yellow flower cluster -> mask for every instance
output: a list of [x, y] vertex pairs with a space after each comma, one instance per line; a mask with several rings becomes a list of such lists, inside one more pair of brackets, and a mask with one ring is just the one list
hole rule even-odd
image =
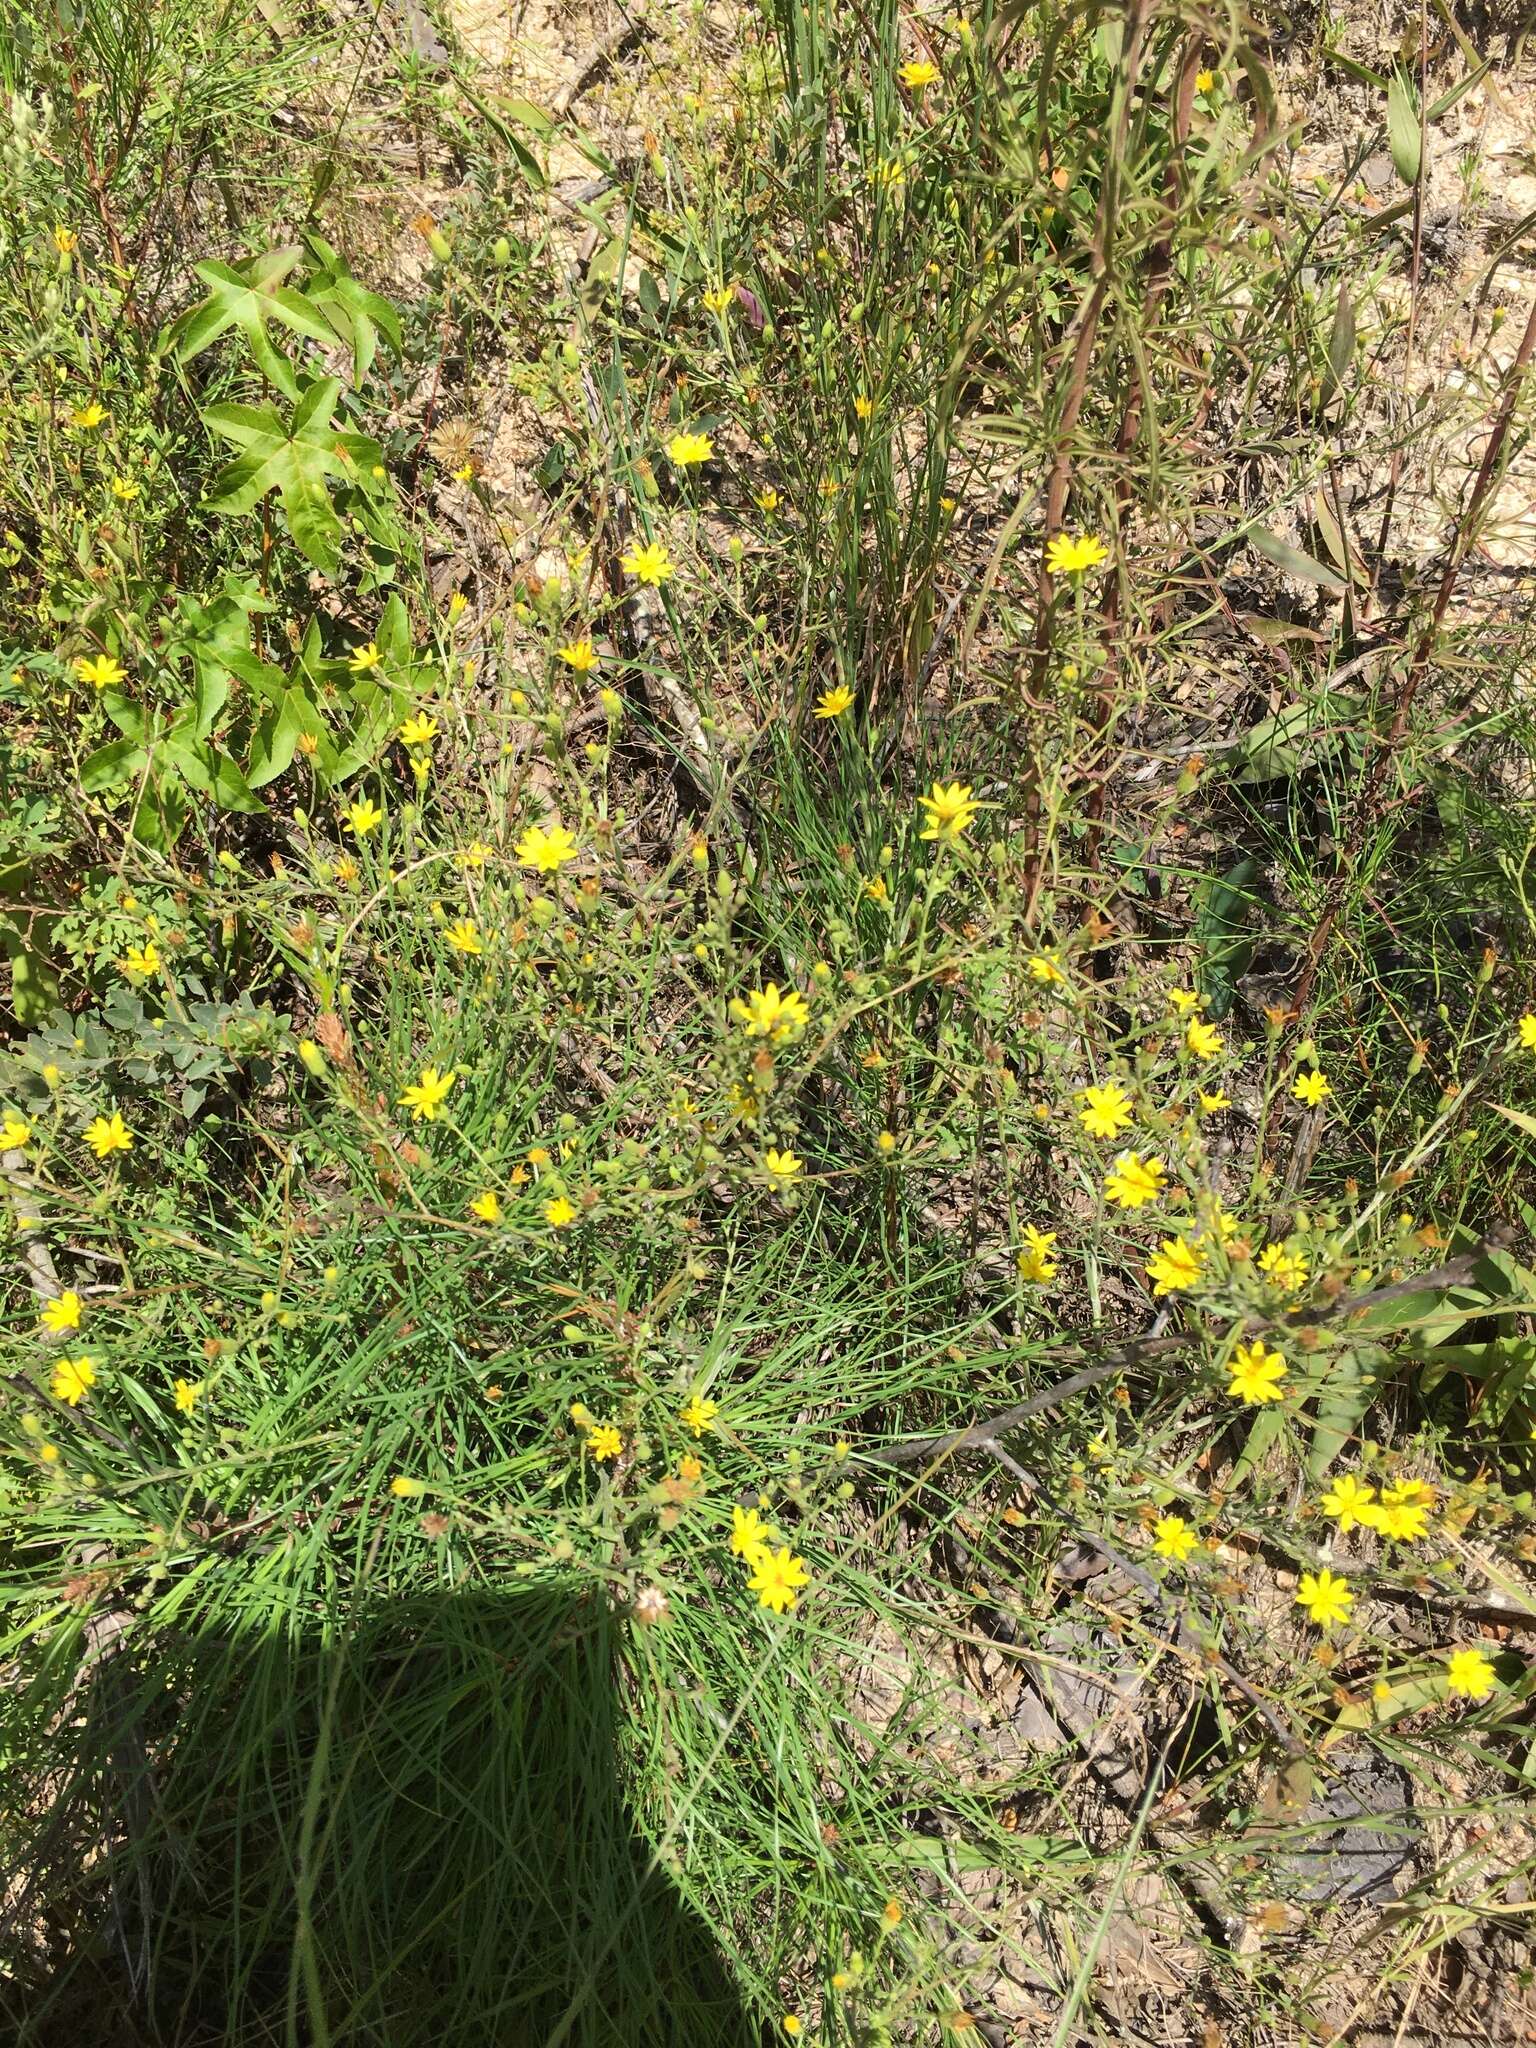
[[760, 1605], [781, 1614], [795, 1610], [800, 1592], [809, 1582], [809, 1572], [803, 1561], [784, 1545], [774, 1545], [777, 1532], [764, 1523], [756, 1510], [743, 1509], [739, 1505], [734, 1508], [730, 1550], [748, 1569], [748, 1590], [756, 1594]]

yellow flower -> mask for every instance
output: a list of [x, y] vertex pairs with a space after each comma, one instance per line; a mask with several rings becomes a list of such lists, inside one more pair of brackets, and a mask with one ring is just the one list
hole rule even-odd
[[32, 1125], [13, 1111], [6, 1111], [0, 1127], [0, 1151], [21, 1150], [28, 1144], [32, 1136]]
[[578, 1212], [568, 1198], [563, 1195], [556, 1195], [547, 1200], [543, 1206], [543, 1212], [546, 1222], [552, 1227], [558, 1229], [566, 1227], [575, 1220]]
[[1214, 90], [1216, 83], [1216, 73], [1208, 68], [1197, 71], [1195, 82], [1197, 92], [1201, 94], [1209, 94]]
[[1245, 1345], [1238, 1345], [1228, 1369], [1230, 1376], [1227, 1394], [1249, 1404], [1258, 1405], [1283, 1399], [1283, 1390], [1279, 1383], [1287, 1374], [1286, 1360], [1279, 1351], [1266, 1349], [1263, 1339], [1256, 1339]]
[[498, 1194], [493, 1190], [485, 1190], [469, 1202], [469, 1209], [478, 1219], [488, 1224], [496, 1224], [501, 1218], [502, 1211]]
[[865, 395], [861, 393], [855, 396], [853, 400], [853, 408], [858, 419], [862, 421], [867, 420], [873, 415], [873, 402]]
[[1296, 1099], [1309, 1107], [1316, 1107], [1333, 1092], [1326, 1078], [1319, 1070], [1295, 1077], [1291, 1092]]
[[769, 983], [765, 989], [750, 992], [745, 999], [732, 999], [729, 1013], [741, 1023], [747, 1036], [762, 1036], [777, 1044], [792, 1042], [800, 1038], [807, 1027], [809, 1015], [806, 999], [799, 992], [791, 990], [781, 995], [777, 983]]
[[439, 728], [436, 720], [429, 715], [419, 713], [412, 716], [402, 723], [398, 730], [398, 737], [408, 747], [428, 747], [439, 735]]
[[1261, 1251], [1256, 1262], [1258, 1269], [1275, 1285], [1288, 1292], [1297, 1292], [1309, 1278], [1309, 1267], [1305, 1258], [1281, 1244], [1270, 1244]]
[[93, 430], [107, 420], [109, 416], [106, 409], [99, 403], [93, 400], [84, 407], [73, 411], [71, 415], [72, 424], [78, 429], [85, 431]]
[[701, 296], [705, 308], [718, 316], [723, 316], [730, 308], [735, 298], [735, 287], [730, 283], [721, 286], [705, 289]]
[[918, 800], [927, 814], [927, 823], [919, 835], [922, 840], [956, 843], [972, 824], [979, 806], [972, 801], [972, 787], [956, 782], [946, 785], [936, 780], [930, 794]]
[[928, 59], [914, 59], [905, 63], [899, 68], [898, 75], [901, 82], [908, 90], [918, 94], [941, 77], [939, 67]]
[[97, 1377], [93, 1359], [86, 1354], [73, 1358], [61, 1358], [55, 1364], [51, 1380], [51, 1392], [56, 1399], [75, 1407], [86, 1398]]
[[355, 674], [364, 674], [370, 672], [379, 666], [383, 658], [381, 651], [375, 642], [370, 642], [355, 648], [348, 658], [349, 669]]
[[1026, 1225], [1023, 1231], [1023, 1247], [1017, 1255], [1016, 1265], [1022, 1279], [1030, 1283], [1043, 1285], [1055, 1278], [1060, 1267], [1052, 1255], [1058, 1237], [1056, 1232], [1042, 1232], [1032, 1225]]
[[447, 929], [446, 936], [449, 945], [455, 950], [467, 955], [480, 955], [483, 951], [483, 945], [475, 920], [465, 918], [457, 921]]
[[651, 587], [658, 587], [674, 574], [675, 569], [664, 543], [651, 542], [631, 550], [621, 558], [621, 566], [626, 574]]
[[1170, 1004], [1181, 1014], [1187, 1014], [1200, 1006], [1201, 999], [1197, 993], [1181, 988], [1174, 988], [1168, 992]]
[[854, 703], [854, 692], [849, 687], [840, 684], [823, 693], [815, 705], [814, 714], [818, 719], [830, 720], [842, 716]]
[[1180, 1239], [1164, 1239], [1144, 1269], [1148, 1277], [1154, 1281], [1154, 1295], [1159, 1296], [1193, 1287], [1201, 1276], [1205, 1255], [1199, 1246]]
[[78, 246], [78, 233], [61, 225], [55, 225], [50, 233], [57, 252], [62, 258], [72, 254]]
[[744, 1509], [738, 1505], [733, 1507], [732, 1532], [729, 1545], [731, 1553], [750, 1564], [755, 1563], [757, 1556], [767, 1549], [771, 1532], [755, 1510]]
[[760, 1605], [779, 1613], [791, 1611], [796, 1607], [798, 1594], [809, 1582], [809, 1574], [804, 1562], [784, 1546], [775, 1551], [764, 1545], [749, 1562], [753, 1566], [747, 1589], [757, 1594]]
[[1536, 1012], [1527, 1012], [1521, 1016], [1518, 1022], [1519, 1042], [1524, 1050], [1536, 1050]]
[[623, 1442], [620, 1431], [611, 1425], [596, 1424], [590, 1430], [585, 1440], [594, 1460], [600, 1462], [616, 1460], [622, 1452]]
[[1347, 1534], [1356, 1526], [1370, 1526], [1366, 1511], [1375, 1500], [1375, 1488], [1347, 1474], [1337, 1476], [1318, 1504], [1324, 1514], [1337, 1521], [1340, 1533]]
[[1342, 1578], [1325, 1568], [1316, 1574], [1302, 1573], [1295, 1603], [1304, 1607], [1314, 1624], [1325, 1630], [1348, 1619], [1354, 1602], [1353, 1592]]
[[1202, 1089], [1199, 1093], [1199, 1100], [1202, 1113], [1207, 1114], [1215, 1113], [1231, 1107], [1230, 1097], [1221, 1090], [1209, 1091]]
[[668, 444], [667, 452], [670, 461], [677, 467], [700, 465], [713, 457], [714, 451], [712, 440], [708, 434], [694, 431], [675, 434]]
[[754, 501], [764, 513], [772, 513], [778, 508], [780, 501], [778, 492], [771, 486], [754, 493]]
[[1192, 1017], [1186, 1027], [1185, 1042], [1189, 1050], [1199, 1058], [1206, 1059], [1217, 1056], [1223, 1050], [1223, 1042], [1219, 1031], [1213, 1026], [1201, 1019]]
[[1028, 960], [1028, 971], [1032, 979], [1042, 984], [1051, 984], [1065, 982], [1065, 976], [1058, 962], [1047, 953], [1035, 953]]
[[88, 1125], [84, 1133], [85, 1140], [99, 1159], [104, 1159], [117, 1152], [126, 1152], [132, 1149], [135, 1137], [125, 1124], [120, 1113], [114, 1110], [110, 1117], [99, 1115]]
[[492, 856], [493, 850], [482, 841], [474, 840], [455, 856], [455, 863], [462, 871], [479, 871]]
[[514, 851], [519, 864], [542, 873], [556, 873], [565, 864], [579, 857], [579, 847], [572, 833], [562, 825], [557, 824], [551, 827], [533, 826], [525, 831], [516, 844]]
[[157, 973], [161, 965], [161, 959], [153, 939], [146, 941], [142, 947], [130, 947], [121, 962], [122, 969], [131, 976], [147, 978]]
[[120, 475], [114, 475], [111, 481], [112, 495], [121, 502], [128, 503], [138, 498], [142, 489], [137, 483]]
[[56, 1298], [48, 1302], [42, 1311], [39, 1320], [41, 1329], [56, 1334], [78, 1330], [80, 1326], [83, 1306], [82, 1299], [75, 1289], [67, 1289]]
[[366, 798], [350, 803], [345, 813], [346, 828], [352, 832], [356, 838], [361, 839], [372, 833], [383, 822], [384, 812], [371, 799]]
[[1390, 1540], [1411, 1543], [1422, 1539], [1428, 1531], [1428, 1506], [1420, 1496], [1429, 1489], [1421, 1489], [1418, 1482], [1409, 1482], [1382, 1489], [1378, 1504], [1364, 1511], [1360, 1519]]
[[422, 1070], [418, 1083], [408, 1086], [397, 1099], [399, 1104], [410, 1109], [413, 1121], [433, 1121], [457, 1078], [454, 1071], [441, 1072], [433, 1065]]
[[561, 647], [558, 651], [559, 659], [576, 672], [582, 674], [588, 673], [599, 665], [599, 658], [590, 638], [584, 637]]
[[173, 1390], [174, 1403], [178, 1411], [191, 1416], [205, 1384], [201, 1381], [191, 1382], [181, 1376], [174, 1381]]
[[1089, 1135], [1096, 1138], [1113, 1140], [1132, 1124], [1134, 1117], [1131, 1095], [1115, 1082], [1090, 1087], [1082, 1092], [1079, 1119]]
[[680, 1419], [697, 1439], [712, 1427], [714, 1417], [718, 1412], [718, 1403], [711, 1399], [695, 1393], [681, 1412]]
[[679, 1459], [678, 1470], [678, 1478], [691, 1483], [702, 1479], [704, 1468], [702, 1462], [695, 1454], [685, 1454]]
[[793, 2013], [787, 2013], [782, 2018], [781, 2023], [784, 2033], [791, 2038], [798, 2036], [802, 2030], [802, 2023], [799, 2017]]
[[1046, 567], [1050, 574], [1077, 578], [1107, 559], [1108, 550], [1098, 537], [1091, 535], [1074, 537], [1063, 533], [1050, 541], [1046, 554]]
[[766, 1153], [764, 1161], [765, 1170], [776, 1187], [788, 1187], [803, 1170], [802, 1163], [794, 1153], [770, 1148]]
[[1478, 1701], [1486, 1698], [1494, 1688], [1496, 1674], [1493, 1665], [1482, 1650], [1474, 1647], [1455, 1651], [1450, 1654], [1447, 1666], [1447, 1689], [1452, 1694]]
[[1181, 1516], [1171, 1515], [1160, 1518], [1155, 1525], [1154, 1553], [1178, 1561], [1184, 1560], [1196, 1549], [1198, 1538]]
[[1136, 1210], [1159, 1197], [1164, 1187], [1165, 1169], [1161, 1161], [1155, 1158], [1145, 1158], [1134, 1150], [1120, 1153], [1113, 1162], [1104, 1184], [1105, 1195], [1112, 1202], [1129, 1210]]
[[426, 1490], [423, 1481], [403, 1475], [397, 1475], [390, 1481], [390, 1491], [396, 1498], [413, 1498], [421, 1496]]
[[93, 659], [77, 657], [74, 665], [81, 679], [98, 689], [116, 686], [126, 679], [127, 670], [110, 655], [103, 654]]

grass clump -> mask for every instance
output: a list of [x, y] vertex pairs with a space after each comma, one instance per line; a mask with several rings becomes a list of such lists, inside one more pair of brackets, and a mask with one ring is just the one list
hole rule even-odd
[[[1529, 626], [1485, 578], [1531, 419], [1530, 344], [1478, 325], [1476, 286], [1433, 276], [1404, 93], [1422, 139], [1476, 87], [1458, 42], [1387, 78], [1320, 26], [1312, 53], [1397, 167], [1395, 211], [1298, 171], [1308, 124], [1280, 108], [1290, 55], [1234, 14], [860, 16], [803, 3], [603, 35], [562, 86], [521, 98], [452, 11], [405, 53], [375, 34], [299, 40], [157, 4], [134, 21], [36, 12], [8, 50], [3, 658], [4, 1238], [4, 2013], [17, 2040], [333, 2043], [1186, 2038], [1189, 2013], [1257, 2039], [1344, 2038], [1362, 2009], [1402, 2019], [1488, 1935], [1500, 1999], [1524, 1966], [1499, 1949], [1531, 1861], [1484, 1826], [1526, 1783], [1536, 1026], [1531, 983]], [[1423, 543], [1423, 466], [1473, 437], [1459, 494]], [[422, 204], [370, 186], [369, 151], [414, 177]]]

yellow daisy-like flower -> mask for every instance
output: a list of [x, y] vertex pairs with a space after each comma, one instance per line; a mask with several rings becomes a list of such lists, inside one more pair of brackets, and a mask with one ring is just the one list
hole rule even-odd
[[1200, 1107], [1203, 1114], [1212, 1114], [1231, 1107], [1231, 1099], [1225, 1092], [1219, 1089], [1212, 1091], [1201, 1089], [1199, 1093]]
[[454, 856], [455, 864], [463, 871], [480, 871], [493, 856], [493, 849], [478, 839], [473, 841]]
[[77, 657], [74, 664], [80, 679], [99, 690], [118, 685], [126, 679], [127, 672], [125, 667], [110, 655], [103, 654], [93, 658]]
[[39, 1324], [44, 1331], [54, 1334], [76, 1331], [80, 1327], [83, 1309], [82, 1298], [75, 1289], [67, 1289], [44, 1306], [39, 1318]]
[[866, 421], [873, 415], [873, 402], [865, 395], [861, 393], [855, 396], [853, 400], [853, 408], [857, 418], [862, 421]]
[[770, 486], [754, 493], [754, 501], [760, 509], [766, 513], [771, 513], [778, 509], [780, 499], [777, 490]]
[[1154, 1283], [1154, 1295], [1159, 1296], [1188, 1289], [1196, 1284], [1203, 1270], [1205, 1255], [1201, 1246], [1171, 1237], [1162, 1241], [1158, 1250], [1148, 1262], [1144, 1270]]
[[1410, 1543], [1420, 1540], [1428, 1533], [1428, 1507], [1422, 1497], [1418, 1483], [1412, 1481], [1383, 1489], [1376, 1505], [1363, 1510], [1360, 1519], [1391, 1541]]
[[28, 1121], [11, 1111], [7, 1111], [0, 1125], [0, 1151], [21, 1150], [27, 1146], [32, 1136], [32, 1126]]
[[368, 836], [378, 828], [384, 817], [384, 811], [368, 797], [349, 804], [344, 815], [345, 827], [359, 840]]
[[1306, 1259], [1282, 1244], [1269, 1244], [1261, 1251], [1256, 1262], [1258, 1270], [1274, 1285], [1288, 1292], [1296, 1292], [1307, 1282], [1310, 1270]]
[[814, 707], [815, 718], [826, 720], [840, 718], [854, 703], [854, 693], [851, 688], [840, 684], [824, 692]]
[[1104, 1184], [1104, 1192], [1108, 1200], [1128, 1210], [1136, 1210], [1159, 1197], [1164, 1188], [1166, 1172], [1162, 1162], [1154, 1157], [1145, 1157], [1133, 1150], [1120, 1153], [1113, 1162]]
[[1107, 559], [1108, 550], [1100, 539], [1094, 535], [1076, 536], [1061, 534], [1052, 539], [1046, 551], [1046, 568], [1051, 575], [1077, 578]]
[[445, 936], [449, 945], [455, 950], [466, 955], [479, 955], [483, 953], [483, 944], [476, 921], [466, 918], [457, 921], [447, 929]]
[[695, 431], [686, 431], [674, 435], [667, 445], [668, 458], [675, 467], [699, 466], [713, 457], [714, 451], [712, 440], [708, 434]]
[[94, 1360], [88, 1354], [72, 1358], [60, 1358], [53, 1368], [50, 1385], [54, 1398], [71, 1406], [78, 1406], [86, 1398], [97, 1380]]
[[111, 489], [114, 497], [120, 502], [127, 503], [135, 500], [141, 495], [141, 487], [135, 482], [120, 475], [114, 475], [111, 481]]
[[1032, 1225], [1026, 1225], [1023, 1231], [1023, 1244], [1017, 1256], [1016, 1263], [1021, 1278], [1031, 1284], [1046, 1284], [1056, 1277], [1060, 1267], [1052, 1255], [1058, 1233], [1041, 1231]]
[[85, 1128], [84, 1139], [99, 1159], [105, 1159], [115, 1153], [130, 1151], [135, 1143], [133, 1134], [127, 1127], [120, 1113], [114, 1110], [110, 1117], [99, 1115]]
[[194, 1412], [197, 1402], [203, 1391], [204, 1383], [200, 1381], [189, 1381], [183, 1377], [177, 1377], [173, 1385], [173, 1397], [176, 1408], [181, 1413], [189, 1416]]
[[1201, 998], [1197, 993], [1180, 987], [1168, 990], [1168, 997], [1171, 1004], [1180, 1014], [1187, 1014], [1200, 1006]]
[[547, 1200], [543, 1206], [543, 1213], [546, 1221], [551, 1227], [558, 1229], [566, 1227], [576, 1220], [577, 1210], [574, 1204], [564, 1195], [556, 1195]]
[[765, 1154], [764, 1167], [775, 1187], [784, 1188], [792, 1184], [804, 1169], [802, 1163], [793, 1152], [770, 1148]]
[[1066, 978], [1058, 962], [1049, 953], [1034, 953], [1027, 962], [1028, 972], [1033, 980], [1046, 985], [1064, 982]]
[[621, 558], [621, 566], [626, 574], [647, 586], [659, 587], [676, 572], [664, 542], [651, 542], [633, 549]]
[[1079, 1120], [1091, 1137], [1113, 1140], [1134, 1122], [1132, 1098], [1119, 1084], [1111, 1082], [1090, 1087], [1082, 1092]]
[[516, 843], [513, 853], [521, 866], [543, 873], [555, 873], [564, 865], [578, 858], [580, 850], [575, 837], [565, 826], [557, 824], [547, 828], [535, 825], [526, 830]]
[[759, 1604], [778, 1613], [793, 1611], [797, 1604], [798, 1594], [809, 1582], [809, 1572], [803, 1561], [786, 1546], [774, 1551], [764, 1545], [751, 1561], [753, 1566], [747, 1589], [757, 1594]]
[[1302, 1573], [1296, 1597], [1296, 1604], [1301, 1605], [1315, 1625], [1326, 1630], [1348, 1619], [1354, 1603], [1353, 1593], [1345, 1580], [1325, 1568], [1316, 1574]]
[[1195, 84], [1197, 92], [1203, 95], [1208, 95], [1214, 90], [1217, 80], [1216, 73], [1209, 69], [1200, 69], [1196, 75]]
[[1450, 1654], [1447, 1665], [1447, 1689], [1451, 1694], [1481, 1701], [1493, 1691], [1496, 1678], [1494, 1666], [1482, 1650], [1474, 1647], [1455, 1651]]
[[98, 402], [93, 400], [84, 407], [73, 411], [71, 415], [71, 421], [74, 427], [83, 431], [92, 431], [109, 419], [108, 411]]
[[1217, 1056], [1223, 1050], [1223, 1043], [1220, 1033], [1216, 1028], [1200, 1018], [1192, 1017], [1186, 1027], [1185, 1040], [1187, 1048], [1199, 1058], [1206, 1059]]
[[159, 972], [161, 959], [154, 941], [148, 939], [141, 947], [130, 947], [120, 963], [125, 973], [132, 977], [147, 978]]
[[1536, 1051], [1536, 1012], [1526, 1012], [1518, 1021], [1519, 1044], [1523, 1049]]
[[1175, 1514], [1158, 1519], [1155, 1525], [1155, 1540], [1152, 1546], [1155, 1554], [1177, 1561], [1185, 1560], [1197, 1547], [1198, 1538], [1183, 1518]]
[[57, 253], [62, 257], [70, 256], [78, 247], [78, 233], [60, 224], [55, 224], [51, 231], [51, 237]]
[[794, 990], [781, 993], [776, 983], [769, 983], [765, 989], [749, 992], [745, 999], [732, 999], [729, 1013], [741, 1024], [746, 1035], [763, 1037], [776, 1044], [794, 1042], [804, 1034], [810, 1018], [805, 996]]
[[487, 1224], [495, 1224], [501, 1220], [502, 1209], [498, 1194], [493, 1190], [488, 1189], [473, 1198], [468, 1205], [472, 1214]]
[[1245, 1345], [1238, 1345], [1228, 1369], [1230, 1376], [1227, 1394], [1248, 1404], [1258, 1405], [1282, 1399], [1284, 1391], [1280, 1384], [1287, 1374], [1287, 1363], [1280, 1351], [1267, 1349], [1262, 1339], [1256, 1339]]
[[941, 75], [939, 67], [929, 59], [913, 59], [903, 64], [898, 71], [899, 80], [910, 91], [919, 94], [929, 86], [937, 82]]
[[455, 1071], [441, 1072], [433, 1065], [422, 1070], [418, 1083], [406, 1087], [397, 1099], [400, 1105], [410, 1109], [413, 1121], [433, 1121], [457, 1079]]
[[558, 649], [559, 659], [578, 674], [586, 674], [599, 665], [599, 657], [590, 638], [584, 637], [568, 643]]
[[439, 735], [438, 722], [428, 714], [418, 713], [405, 720], [398, 729], [398, 737], [408, 747], [429, 747]]
[[729, 1547], [732, 1554], [750, 1563], [755, 1562], [757, 1556], [767, 1548], [772, 1532], [755, 1510], [744, 1509], [738, 1505], [732, 1508], [732, 1530]]
[[680, 1419], [696, 1438], [701, 1437], [712, 1427], [714, 1417], [719, 1411], [719, 1404], [710, 1398], [695, 1393], [680, 1414]]
[[957, 843], [973, 822], [979, 807], [972, 799], [972, 787], [955, 782], [948, 785], [936, 780], [929, 795], [918, 798], [927, 816], [926, 823], [919, 836], [922, 840]]
[[1297, 1075], [1293, 1082], [1292, 1091], [1293, 1097], [1308, 1107], [1318, 1107], [1332, 1092], [1329, 1082], [1319, 1070], [1305, 1074]]
[[1318, 1504], [1323, 1513], [1336, 1521], [1341, 1534], [1348, 1534], [1355, 1526], [1371, 1526], [1366, 1513], [1375, 1501], [1375, 1488], [1349, 1475], [1337, 1475]]
[[426, 1489], [423, 1481], [404, 1475], [397, 1475], [390, 1480], [390, 1493], [397, 1498], [416, 1498], [424, 1494]]
[[726, 284], [721, 286], [705, 289], [701, 295], [702, 302], [706, 309], [718, 316], [722, 316], [730, 309], [735, 299], [736, 293], [734, 284]]
[[594, 1460], [600, 1462], [616, 1460], [622, 1452], [623, 1442], [620, 1431], [612, 1425], [595, 1424], [586, 1436], [586, 1443]]
[[348, 658], [348, 667], [355, 674], [366, 674], [379, 667], [383, 659], [383, 654], [375, 642], [368, 642], [354, 649]]

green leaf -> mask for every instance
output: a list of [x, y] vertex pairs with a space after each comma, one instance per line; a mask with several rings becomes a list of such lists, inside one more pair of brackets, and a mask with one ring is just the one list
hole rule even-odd
[[238, 268], [213, 260], [196, 265], [196, 274], [209, 288], [209, 297], [174, 323], [168, 337], [181, 363], [195, 358], [233, 326], [245, 337], [254, 361], [266, 377], [291, 400], [299, 393], [291, 362], [270, 338], [266, 321], [276, 318], [293, 331], [328, 346], [335, 340], [334, 330], [302, 294], [282, 284], [303, 253], [296, 245], [264, 252]]
[[1198, 890], [1194, 935], [1200, 952], [1196, 982], [1212, 1019], [1219, 1020], [1230, 1011], [1237, 982], [1251, 960], [1254, 942], [1247, 932], [1248, 921], [1258, 898], [1251, 886], [1260, 873], [1258, 860], [1246, 856], [1220, 878], [1205, 877]]
[[88, 794], [98, 794], [121, 786], [140, 775], [148, 759], [146, 749], [137, 739], [126, 737], [107, 743], [90, 754], [82, 764], [80, 772], [81, 788]]
[[1247, 530], [1246, 537], [1250, 544], [1285, 573], [1298, 580], [1310, 583], [1340, 594], [1348, 587], [1338, 574], [1309, 555], [1295, 548], [1267, 529], [1256, 526]]
[[318, 307], [339, 338], [352, 348], [355, 383], [363, 382], [376, 355], [378, 335], [382, 333], [398, 357], [403, 342], [398, 315], [388, 301], [368, 290], [353, 276], [341, 255], [318, 234], [306, 235], [306, 243], [320, 267], [307, 286], [306, 296], [311, 306]]
[[1342, 1347], [1328, 1362], [1317, 1398], [1311, 1441], [1304, 1461], [1307, 1478], [1316, 1485], [1357, 1434], [1379, 1390], [1376, 1383], [1367, 1384], [1366, 1363], [1354, 1347]]
[[1341, 389], [1347, 373], [1352, 366], [1357, 338], [1357, 328], [1351, 300], [1347, 290], [1341, 283], [1327, 346], [1329, 374], [1325, 381], [1324, 396], [1329, 399]]
[[288, 770], [301, 737], [308, 735], [318, 743], [314, 757], [316, 768], [327, 774], [334, 773], [336, 758], [320, 714], [306, 692], [299, 686], [287, 686], [263, 714], [253, 737], [247, 765], [247, 780], [252, 789], [260, 788]]
[[357, 469], [383, 460], [375, 441], [333, 427], [332, 416], [340, 391], [339, 379], [327, 378], [308, 384], [286, 426], [273, 406], [215, 405], [201, 414], [207, 426], [245, 451], [213, 478], [205, 505], [210, 510], [232, 515], [250, 511], [270, 490], [277, 489], [294, 542], [315, 566], [331, 574], [338, 567], [343, 529], [330, 500], [328, 477], [351, 477]]
[[1387, 121], [1389, 148], [1394, 166], [1401, 180], [1410, 187], [1417, 185], [1421, 168], [1421, 135], [1417, 94], [1406, 72], [1400, 68], [1394, 72], [1387, 91]]
[[11, 1010], [18, 1025], [26, 1030], [44, 1024], [58, 1006], [60, 999], [58, 976], [45, 956], [27, 941], [18, 919], [0, 915], [0, 947], [9, 959], [11, 986]]
[[1495, 1103], [1488, 1105], [1529, 1136], [1536, 1137], [1536, 1117], [1508, 1106]]

